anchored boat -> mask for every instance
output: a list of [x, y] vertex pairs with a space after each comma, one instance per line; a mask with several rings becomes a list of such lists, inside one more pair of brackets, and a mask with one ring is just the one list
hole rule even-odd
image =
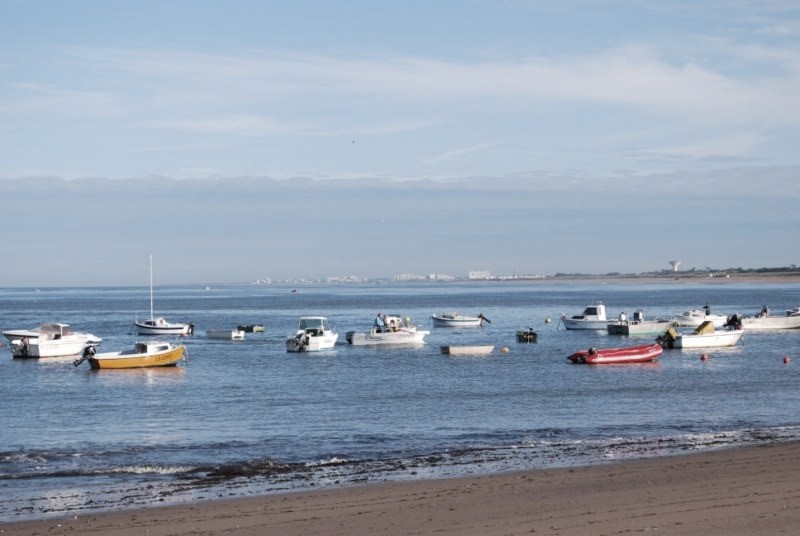
[[658, 358], [663, 352], [662, 346], [657, 343], [652, 344], [619, 348], [599, 349], [594, 347], [576, 352], [568, 357], [571, 362], [583, 364], [607, 364], [630, 363], [642, 363], [651, 362]]
[[305, 316], [300, 318], [296, 333], [286, 340], [286, 346], [287, 352], [312, 352], [333, 349], [338, 338], [338, 334], [330, 326], [326, 317], [318, 316]]
[[84, 360], [88, 360], [92, 369], [118, 369], [176, 366], [185, 357], [185, 347], [181, 345], [158, 341], [145, 341], [136, 343], [132, 349], [114, 352], [96, 354], [93, 348], [88, 348], [80, 359], [73, 362], [74, 366], [79, 366]]

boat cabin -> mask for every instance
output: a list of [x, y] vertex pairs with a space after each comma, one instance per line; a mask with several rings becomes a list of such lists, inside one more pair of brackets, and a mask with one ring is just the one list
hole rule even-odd
[[606, 313], [605, 306], [599, 302], [598, 304], [592, 305], [585, 308], [582, 314], [578, 315], [575, 315], [571, 318], [574, 320], [606, 320]]
[[62, 339], [65, 336], [74, 334], [68, 324], [58, 323], [42, 323], [40, 326], [38, 339], [41, 341], [56, 340]]
[[330, 325], [325, 317], [301, 317], [299, 321], [298, 332], [303, 332], [313, 336], [317, 336], [321, 335], [325, 332], [331, 331]]
[[144, 354], [161, 352], [166, 351], [170, 349], [170, 344], [162, 342], [154, 341], [150, 341], [146, 342], [137, 342], [135, 346], [135, 354]]

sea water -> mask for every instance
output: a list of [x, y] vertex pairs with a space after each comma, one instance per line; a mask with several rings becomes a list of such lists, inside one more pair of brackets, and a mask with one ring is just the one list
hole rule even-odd
[[[800, 435], [800, 330], [745, 334], [742, 344], [726, 349], [668, 350], [651, 364], [591, 366], [570, 364], [565, 358], [576, 350], [648, 343], [653, 337], [619, 337], [600, 332], [566, 331], [558, 322], [562, 314], [578, 314], [589, 304], [602, 300], [611, 316], [643, 308], [648, 319], [670, 316], [709, 303], [715, 313], [752, 315], [766, 304], [777, 314], [800, 305], [800, 285], [730, 283], [588, 284], [493, 282], [351, 284], [347, 285], [241, 285], [155, 288], [156, 316], [196, 324], [195, 335], [184, 339], [189, 360], [172, 368], [110, 371], [73, 366], [71, 359], [12, 359], [7, 346], [0, 355], [0, 520], [80, 514], [101, 510], [373, 482], [444, 477], [592, 463], [793, 439]], [[47, 321], [62, 322], [104, 338], [99, 351], [121, 350], [134, 345], [133, 319], [149, 317], [149, 290], [144, 288], [0, 289], [0, 329], [30, 328]], [[409, 315], [431, 335], [418, 347], [352, 347], [345, 343], [345, 331], [369, 330], [377, 313]], [[325, 315], [341, 335], [335, 350], [321, 353], [288, 354], [284, 343], [302, 315]], [[430, 326], [431, 313], [454, 312], [471, 315], [482, 313], [492, 322], [480, 328], [440, 328]], [[263, 322], [266, 333], [248, 333], [244, 341], [209, 340], [203, 331]], [[440, 346], [454, 344], [495, 344], [495, 352], [485, 357], [453, 357], [441, 354]], [[530, 327], [540, 335], [537, 344], [517, 343], [514, 332]]]

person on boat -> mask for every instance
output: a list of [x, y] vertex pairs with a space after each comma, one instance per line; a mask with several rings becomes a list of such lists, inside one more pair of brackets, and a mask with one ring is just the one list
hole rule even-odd
[[619, 315], [618, 320], [621, 322], [627, 322], [628, 319], [626, 314], [623, 310]]
[[761, 312], [759, 313], [758, 317], [768, 317], [770, 314], [770, 310], [768, 306], [763, 304]]
[[382, 313], [378, 313], [374, 321], [374, 325], [375, 329], [379, 332], [383, 331], [385, 327], [384, 315]]
[[703, 307], [706, 316], [709, 316], [711, 313], [711, 308], [708, 302]]

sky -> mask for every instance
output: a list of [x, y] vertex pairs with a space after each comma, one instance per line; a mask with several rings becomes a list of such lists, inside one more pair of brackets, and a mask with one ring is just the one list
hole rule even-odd
[[464, 275], [474, 269], [495, 274], [634, 273], [669, 268], [668, 260], [681, 259], [681, 269], [800, 265], [800, 3], [793, 1], [639, 1], [439, 0], [434, 2], [197, 0], [0, 0], [0, 242], [4, 247], [0, 286], [146, 285], [153, 253], [157, 282], [194, 284], [325, 276], [389, 277], [402, 273]]

